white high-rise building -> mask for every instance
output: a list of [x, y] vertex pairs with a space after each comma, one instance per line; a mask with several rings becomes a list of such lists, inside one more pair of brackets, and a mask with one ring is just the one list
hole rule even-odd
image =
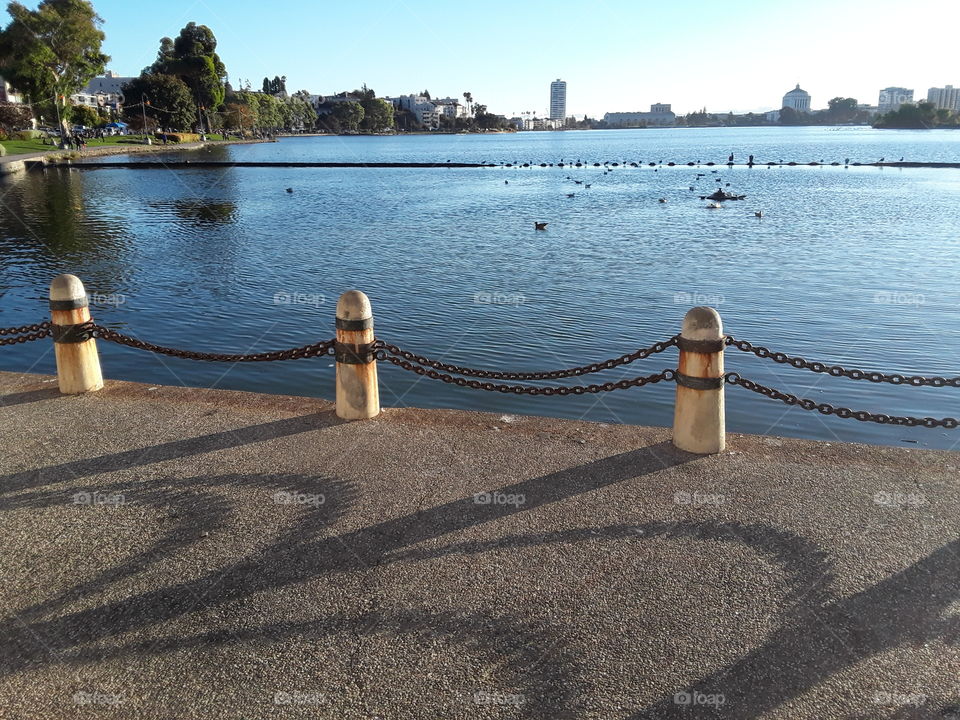
[[960, 112], [960, 88], [955, 88], [951, 85], [947, 85], [942, 88], [929, 88], [927, 96], [927, 102], [934, 104], [935, 108], [940, 109], [948, 109], [956, 112]]
[[882, 114], [894, 110], [898, 110], [902, 104], [909, 103], [913, 103], [913, 90], [899, 87], [889, 87], [880, 91], [878, 103], [878, 112]]
[[550, 119], [563, 121], [566, 116], [566, 82], [558, 79], [550, 84]]

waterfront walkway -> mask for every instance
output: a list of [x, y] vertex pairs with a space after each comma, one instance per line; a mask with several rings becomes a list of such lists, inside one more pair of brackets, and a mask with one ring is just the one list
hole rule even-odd
[[140, 718], [679, 718], [960, 718], [960, 457], [957, 453], [849, 445], [731, 434], [720, 455], [698, 456], [674, 450], [666, 429], [467, 412], [390, 409], [374, 420], [346, 423], [322, 400], [108, 382], [101, 392], [61, 397], [53, 377], [0, 372], [0, 496], [4, 500], [0, 715], [5, 718], [135, 717]]

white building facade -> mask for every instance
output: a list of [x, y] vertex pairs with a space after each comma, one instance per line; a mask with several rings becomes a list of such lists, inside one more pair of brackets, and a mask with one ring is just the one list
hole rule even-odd
[[71, 103], [75, 105], [83, 105], [97, 109], [112, 109], [117, 111], [121, 110], [125, 100], [122, 87], [136, 78], [120, 76], [111, 71], [106, 71], [105, 75], [92, 78], [81, 91], [70, 96]]
[[406, 110], [414, 114], [420, 124], [431, 129], [437, 129], [440, 125], [440, 117], [446, 114], [442, 106], [434, 103], [421, 95], [406, 95], [393, 98], [384, 98], [398, 109]]
[[668, 127], [676, 124], [676, 115], [672, 112], [670, 104], [660, 103], [651, 104], [649, 112], [618, 112], [606, 113], [603, 119], [609, 125], [615, 127], [644, 127], [655, 126]]
[[927, 95], [927, 102], [931, 103], [938, 109], [947, 109], [956, 112], [960, 112], [960, 88], [955, 88], [951, 85], [947, 85], [942, 88], [929, 88]]
[[550, 111], [549, 118], [552, 120], [558, 120], [563, 121], [566, 116], [566, 101], [567, 85], [565, 81], [558, 79], [550, 84]]
[[811, 98], [810, 94], [800, 88], [798, 83], [795, 88], [789, 91], [783, 96], [781, 108], [790, 108], [798, 112], [810, 112], [811, 102]]
[[902, 104], [906, 104], [913, 103], [913, 90], [899, 87], [888, 87], [880, 91], [878, 103], [878, 112], [882, 114], [894, 110], [898, 110]]

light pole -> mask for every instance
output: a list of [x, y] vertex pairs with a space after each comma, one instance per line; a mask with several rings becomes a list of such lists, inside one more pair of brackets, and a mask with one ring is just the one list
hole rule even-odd
[[145, 108], [150, 102], [146, 100], [144, 92], [141, 95], [141, 104], [142, 116], [144, 139], [144, 144], [150, 145], [151, 143], [149, 136], [147, 133], [147, 129], [145, 112]]

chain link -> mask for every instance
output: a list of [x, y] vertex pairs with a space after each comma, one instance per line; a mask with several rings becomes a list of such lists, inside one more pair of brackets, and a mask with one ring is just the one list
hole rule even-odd
[[841, 407], [835, 407], [826, 403], [818, 403], [810, 399], [803, 398], [768, 387], [754, 381], [741, 377], [737, 372], [729, 372], [724, 376], [726, 383], [740, 386], [746, 389], [776, 400], [779, 400], [790, 406], [798, 406], [805, 410], [814, 410], [825, 415], [835, 415], [841, 418], [851, 418], [861, 421], [913, 427], [918, 426], [929, 428], [943, 427], [949, 429], [956, 429], [960, 424], [960, 420], [950, 417], [939, 419], [929, 417], [921, 418], [905, 416], [894, 416]]
[[20, 344], [45, 338], [51, 336], [51, 324], [48, 320], [43, 322], [24, 326], [5, 328], [0, 328], [0, 336], [19, 336], [6, 338], [0, 337], [0, 346]]
[[585, 386], [569, 386], [546, 387], [500, 384], [467, 379], [463, 377], [454, 377], [391, 355], [385, 355], [383, 359], [401, 368], [429, 378], [464, 387], [482, 390], [516, 394], [554, 396], [581, 395], [587, 393], [597, 393], [642, 386], [663, 381], [673, 381], [677, 373], [671, 369], [666, 369], [656, 374], [600, 384], [593, 384]]
[[676, 346], [679, 336], [675, 336], [667, 340], [622, 356], [604, 361], [567, 369], [548, 371], [515, 372], [474, 369], [440, 362], [402, 349], [395, 345], [388, 344], [376, 339], [373, 345], [378, 360], [391, 360], [389, 355], [424, 366], [459, 375], [501, 380], [548, 380], [579, 376], [598, 372], [634, 362], [664, 351], [671, 347]]
[[765, 347], [756, 345], [744, 340], [738, 340], [728, 335], [725, 340], [726, 345], [732, 346], [742, 351], [752, 353], [758, 357], [772, 360], [777, 363], [790, 365], [799, 369], [806, 369], [818, 373], [826, 373], [834, 377], [844, 377], [855, 380], [866, 380], [876, 383], [886, 382], [895, 385], [903, 385], [941, 387], [947, 386], [960, 387], [960, 377], [947, 378], [941, 377], [907, 376], [900, 374], [885, 374], [880, 372], [844, 368], [838, 365], [829, 365], [816, 361], [809, 361], [801, 357], [789, 356], [781, 352], [775, 352]]
[[261, 362], [308, 358], [334, 354], [334, 339], [286, 350], [249, 354], [225, 354], [189, 351], [160, 346], [140, 340], [89, 322], [85, 333], [87, 337], [96, 337], [119, 344], [156, 353], [180, 358], [207, 361], [238, 362]]

